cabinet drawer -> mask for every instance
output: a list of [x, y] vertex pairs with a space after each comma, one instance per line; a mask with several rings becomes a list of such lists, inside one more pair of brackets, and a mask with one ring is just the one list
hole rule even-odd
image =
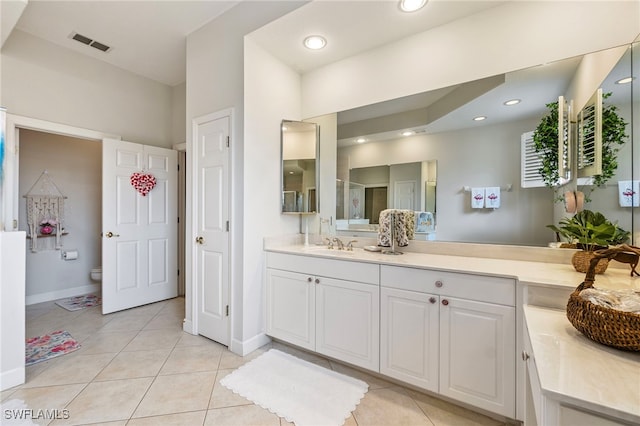
[[510, 306], [515, 306], [516, 283], [514, 279], [487, 276], [413, 268], [382, 265], [380, 272], [380, 282], [381, 286], [425, 293], [464, 298], [479, 301], [500, 304]]
[[271, 268], [285, 270], [311, 275], [324, 276], [339, 279], [378, 285], [379, 283], [379, 265], [370, 263], [354, 262], [321, 258], [304, 255], [300, 256], [280, 253], [266, 252], [266, 267]]

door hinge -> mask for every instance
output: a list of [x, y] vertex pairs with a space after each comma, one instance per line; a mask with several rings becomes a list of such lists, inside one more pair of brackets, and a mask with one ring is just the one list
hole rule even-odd
[[229, 316], [229, 310], [230, 312], [229, 306], [230, 305], [226, 305], [226, 316]]
[[177, 165], [177, 169], [179, 172], [180, 168], [180, 166], [178, 163]]
[[177, 276], [180, 276], [180, 271], [178, 268], [177, 272]]
[[226, 224], [226, 232], [229, 232], [230, 230], [230, 223], [227, 219]]
[[229, 147], [230, 147], [230, 138], [228, 135], [226, 138], [226, 146]]

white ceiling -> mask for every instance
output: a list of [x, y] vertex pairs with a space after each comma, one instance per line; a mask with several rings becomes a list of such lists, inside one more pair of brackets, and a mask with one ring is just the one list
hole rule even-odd
[[[224, 1], [220, 0], [148, 0], [138, 1], [92, 0], [60, 1], [52, 0], [30, 0], [16, 27], [17, 29], [148, 78], [173, 86], [185, 81], [186, 36], [206, 23], [214, 19], [243, 0]], [[456, 1], [446, 0], [430, 0], [425, 8], [414, 14], [400, 12], [396, 0], [353, 1], [319, 0], [311, 2], [255, 32], [253, 36], [257, 42], [285, 63], [302, 73], [312, 69], [478, 12], [498, 5], [508, 0], [493, 1], [477, 0]], [[321, 52], [307, 51], [302, 45], [303, 37], [311, 33], [323, 34], [328, 40], [328, 46]], [[74, 31], [111, 47], [111, 51], [104, 53], [71, 39], [70, 34]]]
[[[225, 1], [219, 0], [148, 0], [136, 1], [90, 0], [63, 1], [49, 0], [30, 0], [18, 22], [16, 28], [59, 45], [171, 86], [185, 82], [186, 36], [244, 0]], [[399, 12], [397, 0], [315, 0], [301, 7], [252, 33], [253, 40], [290, 67], [302, 73], [438, 26], [502, 5], [511, 0], [488, 1], [482, 0], [430, 0], [423, 9], [413, 14]], [[505, 83], [422, 128], [432, 133], [475, 125], [495, 124], [499, 120], [515, 120], [544, 110], [544, 104], [557, 98], [567, 86], [578, 62], [574, 61], [563, 64], [555, 64], [505, 75]], [[454, 88], [445, 88], [439, 93], [419, 94], [406, 98], [339, 114], [339, 124], [425, 107], [440, 99], [442, 93]], [[327, 47], [320, 51], [308, 51], [301, 42], [308, 34], [321, 34], [328, 40]], [[111, 51], [104, 53], [69, 38], [74, 31], [112, 47]], [[501, 103], [512, 98], [521, 98], [523, 103], [506, 109]], [[489, 119], [479, 124], [471, 121], [474, 115], [487, 115]]]
[[[156, 81], [172, 86], [185, 82], [186, 36], [235, 5], [239, 1], [117, 1], [111, 0], [81, 1], [30, 0], [15, 28], [33, 35]], [[71, 39], [70, 35], [73, 31], [112, 47], [111, 51], [105, 53]]]

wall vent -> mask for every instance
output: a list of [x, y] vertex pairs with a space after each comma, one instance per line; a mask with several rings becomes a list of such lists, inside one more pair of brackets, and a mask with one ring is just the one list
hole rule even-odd
[[105, 53], [111, 50], [111, 47], [80, 34], [76, 32], [72, 32], [70, 35], [70, 38], [84, 44], [92, 47]]

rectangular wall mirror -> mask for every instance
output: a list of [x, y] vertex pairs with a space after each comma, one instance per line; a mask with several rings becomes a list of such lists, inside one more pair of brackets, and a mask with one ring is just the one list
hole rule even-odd
[[319, 187], [319, 126], [315, 123], [283, 120], [281, 124], [281, 147], [282, 169], [281, 202], [283, 214], [314, 214], [318, 212]]

